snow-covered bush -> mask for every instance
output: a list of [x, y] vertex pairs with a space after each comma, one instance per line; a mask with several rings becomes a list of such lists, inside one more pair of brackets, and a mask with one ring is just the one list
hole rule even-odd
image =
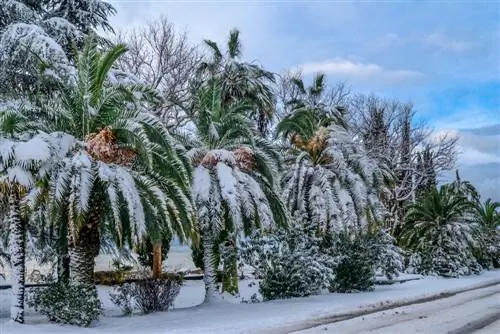
[[411, 273], [427, 275], [434, 275], [448, 277], [456, 277], [481, 273], [482, 267], [470, 251], [458, 250], [452, 245], [444, 246], [430, 245], [421, 252], [411, 254], [408, 267], [407, 272]]
[[122, 310], [123, 314], [127, 316], [132, 314], [134, 309], [133, 299], [134, 293], [133, 284], [129, 283], [124, 283], [114, 288], [114, 291], [109, 294], [111, 301]]
[[321, 252], [320, 247], [322, 240], [314, 235], [314, 230], [309, 230], [310, 224], [299, 224], [298, 221], [303, 219], [296, 219], [288, 230], [278, 230], [269, 235], [255, 234], [250, 238], [242, 242], [239, 248], [241, 261], [255, 269], [256, 276], [262, 279], [259, 290], [265, 300], [277, 299], [306, 296], [319, 293], [322, 289], [327, 287], [327, 283], [331, 278], [333, 263], [329, 256]]
[[374, 269], [376, 274], [386, 276], [389, 280], [400, 275], [398, 274], [404, 271], [405, 263], [405, 252], [396, 244], [396, 240], [390, 234], [382, 230], [369, 234], [368, 237], [369, 249], [372, 255], [374, 262]]
[[98, 320], [102, 312], [102, 308], [98, 297], [94, 289], [90, 289], [86, 286], [78, 284], [55, 283], [47, 288], [33, 291], [28, 300], [28, 305], [40, 313], [47, 316], [49, 320], [54, 322], [79, 326], [89, 326], [93, 321]]
[[336, 257], [337, 263], [334, 267], [334, 274], [329, 287], [330, 292], [347, 292], [368, 291], [374, 289], [374, 266], [376, 262], [376, 252], [373, 252], [372, 245], [369, 239], [362, 235], [358, 236], [352, 236], [345, 233], [337, 235], [334, 245], [330, 250], [332, 256]]
[[172, 306], [175, 299], [178, 295], [180, 291], [180, 283], [176, 280], [165, 278], [144, 278], [132, 283], [126, 283], [115, 288], [114, 292], [110, 293], [110, 298], [113, 303], [122, 309], [124, 315], [130, 315], [133, 311], [135, 307], [145, 314], [156, 312], [166, 311]]

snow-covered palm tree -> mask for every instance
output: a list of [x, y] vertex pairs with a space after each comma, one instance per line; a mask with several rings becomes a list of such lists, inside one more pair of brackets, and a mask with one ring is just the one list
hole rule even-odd
[[8, 253], [10, 258], [12, 287], [11, 318], [14, 322], [24, 323], [25, 264], [26, 250], [26, 233], [29, 216], [27, 203], [31, 201], [31, 197], [37, 187], [37, 183], [46, 178], [52, 165], [61, 156], [57, 156], [60, 140], [56, 135], [49, 135], [43, 132], [31, 133], [29, 123], [20, 112], [21, 104], [16, 101], [0, 101], [0, 200], [5, 206], [6, 211], [0, 214], [6, 222], [5, 226], [8, 233]]
[[208, 78], [208, 85], [212, 84], [213, 79], [217, 81], [221, 88], [222, 100], [223, 104], [240, 103], [245, 100], [249, 105], [248, 108], [249, 115], [256, 123], [260, 134], [264, 135], [273, 116], [275, 105], [275, 97], [272, 85], [275, 81], [274, 74], [262, 68], [260, 65], [243, 61], [242, 59], [242, 44], [240, 38], [240, 33], [236, 28], [230, 31], [227, 43], [227, 49], [224, 53], [215, 41], [205, 40], [205, 44], [210, 52], [210, 58], [200, 64], [198, 71], [202, 78]]
[[[93, 273], [95, 260], [100, 248], [100, 230], [103, 223], [114, 227], [119, 245], [140, 237], [148, 230], [167, 230], [178, 234], [182, 239], [191, 235], [192, 209], [189, 193], [190, 167], [188, 159], [183, 156], [183, 149], [171, 136], [159, 120], [146, 111], [147, 105], [145, 101], [154, 98], [154, 93], [139, 85], [121, 85], [112, 74], [114, 63], [126, 50], [125, 45], [118, 45], [102, 52], [91, 39], [76, 59], [76, 69], [70, 81], [59, 84], [57, 99], [45, 102], [47, 123], [55, 130], [64, 132], [74, 138], [68, 148], [70, 154], [55, 165], [50, 176], [49, 212], [66, 212], [68, 225], [71, 281], [93, 287]], [[64, 206], [68, 210], [53, 210], [58, 207]]]
[[224, 105], [221, 87], [213, 84], [201, 89], [195, 101], [196, 115], [193, 120], [195, 128], [194, 134], [187, 135], [188, 155], [191, 159], [194, 169], [191, 190], [196, 209], [203, 249], [204, 280], [206, 290], [205, 303], [221, 299], [216, 284], [213, 249], [214, 243], [222, 230], [226, 230], [237, 233], [249, 231], [254, 228], [267, 228], [275, 224], [282, 225], [286, 223], [286, 213], [277, 192], [279, 156], [270, 143], [258, 136], [253, 122], [245, 116], [249, 106], [241, 104]]
[[472, 254], [473, 249], [477, 243], [475, 236], [478, 226], [474, 222], [471, 215], [473, 205], [464, 194], [457, 193], [453, 187], [448, 184], [429, 192], [418, 201], [410, 206], [406, 215], [401, 240], [406, 247], [422, 257], [422, 262], [420, 270], [424, 272], [437, 272], [444, 275], [468, 274], [472, 271], [477, 270], [477, 264]]
[[493, 202], [490, 197], [483, 203], [475, 204], [474, 211], [475, 217], [478, 222], [486, 229], [493, 231], [497, 230], [500, 226], [500, 213], [498, 209], [500, 208], [500, 202]]
[[299, 78], [294, 81], [304, 95], [302, 99], [291, 102], [293, 106], [292, 112], [277, 125], [277, 134], [281, 136], [284, 142], [287, 167], [283, 175], [282, 182], [285, 200], [292, 213], [301, 212], [307, 213], [309, 221], [314, 222], [320, 229], [337, 231], [351, 227], [362, 227], [371, 219], [381, 219], [385, 211], [380, 201], [380, 197], [387, 190], [386, 185], [391, 176], [389, 171], [376, 160], [370, 158], [365, 151], [361, 142], [348, 129], [341, 109], [325, 110], [320, 101], [323, 77], [318, 75], [313, 86], [306, 90], [303, 83]]

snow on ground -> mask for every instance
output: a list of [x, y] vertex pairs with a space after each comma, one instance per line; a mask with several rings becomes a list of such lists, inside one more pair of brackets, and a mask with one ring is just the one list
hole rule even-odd
[[[355, 334], [362, 333], [385, 334], [396, 333], [400, 334], [409, 333], [458, 333], [473, 332], [476, 327], [487, 325], [480, 319], [490, 319], [499, 313], [500, 305], [500, 284], [486, 288], [467, 292], [450, 297], [420, 304], [416, 304], [375, 313], [335, 323], [322, 325], [305, 331], [297, 332], [301, 334], [330, 333]], [[482, 331], [485, 333], [499, 333], [500, 326], [493, 332], [486, 328]]]
[[[481, 275], [457, 279], [427, 278], [411, 281], [401, 284], [378, 286], [371, 292], [348, 294], [331, 294], [252, 304], [243, 304], [234, 299], [226, 303], [214, 305], [197, 305], [202, 302], [204, 289], [201, 281], [186, 281], [172, 311], [141, 316], [125, 317], [120, 316], [120, 312], [110, 303], [108, 295], [109, 288], [100, 287], [99, 292], [105, 308], [105, 315], [98, 324], [91, 328], [78, 328], [47, 323], [46, 320], [28, 311], [27, 325], [18, 325], [7, 321], [10, 297], [9, 290], [0, 290], [0, 329], [0, 334], [84, 333], [93, 334], [103, 333], [138, 334], [171, 333], [181, 334], [190, 333], [280, 333], [302, 328], [301, 324], [322, 317], [354, 312], [363, 309], [370, 309], [393, 302], [407, 301], [448, 291], [452, 291], [500, 281], [500, 270], [482, 273]], [[258, 286], [248, 287], [249, 281], [241, 281], [242, 297], [248, 299], [257, 290]]]

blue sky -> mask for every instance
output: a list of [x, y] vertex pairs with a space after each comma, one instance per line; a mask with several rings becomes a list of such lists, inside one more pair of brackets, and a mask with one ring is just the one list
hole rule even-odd
[[500, 123], [500, 6], [498, 1], [428, 1], [424, 0], [416, 1], [279, 1], [206, 1], [200, 0], [151, 1], [111, 0], [119, 13], [111, 20], [118, 29], [128, 29], [165, 14], [181, 30], [186, 30], [192, 43], [200, 43], [205, 37], [223, 43], [230, 29], [236, 27], [241, 30], [246, 60], [257, 60], [269, 69], [278, 72], [301, 67], [304, 73], [326, 72], [331, 83], [347, 80], [353, 90], [413, 101], [420, 115], [441, 131], [449, 131], [461, 136], [460, 142], [463, 153], [459, 160], [459, 165], [466, 177], [477, 183], [485, 183], [483, 195], [500, 199], [500, 136], [498, 132], [487, 135], [480, 131], [472, 132], [467, 130]]

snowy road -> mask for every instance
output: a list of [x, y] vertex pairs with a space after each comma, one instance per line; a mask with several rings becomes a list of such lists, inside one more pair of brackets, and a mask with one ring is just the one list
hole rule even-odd
[[425, 303], [406, 306], [334, 323], [326, 324], [296, 333], [304, 334], [321, 333], [381, 333], [385, 334], [398, 333], [427, 333], [438, 334], [442, 333], [457, 334], [479, 333], [483, 334], [492, 333], [500, 333], [500, 284], [487, 288], [466, 292], [447, 298]]

